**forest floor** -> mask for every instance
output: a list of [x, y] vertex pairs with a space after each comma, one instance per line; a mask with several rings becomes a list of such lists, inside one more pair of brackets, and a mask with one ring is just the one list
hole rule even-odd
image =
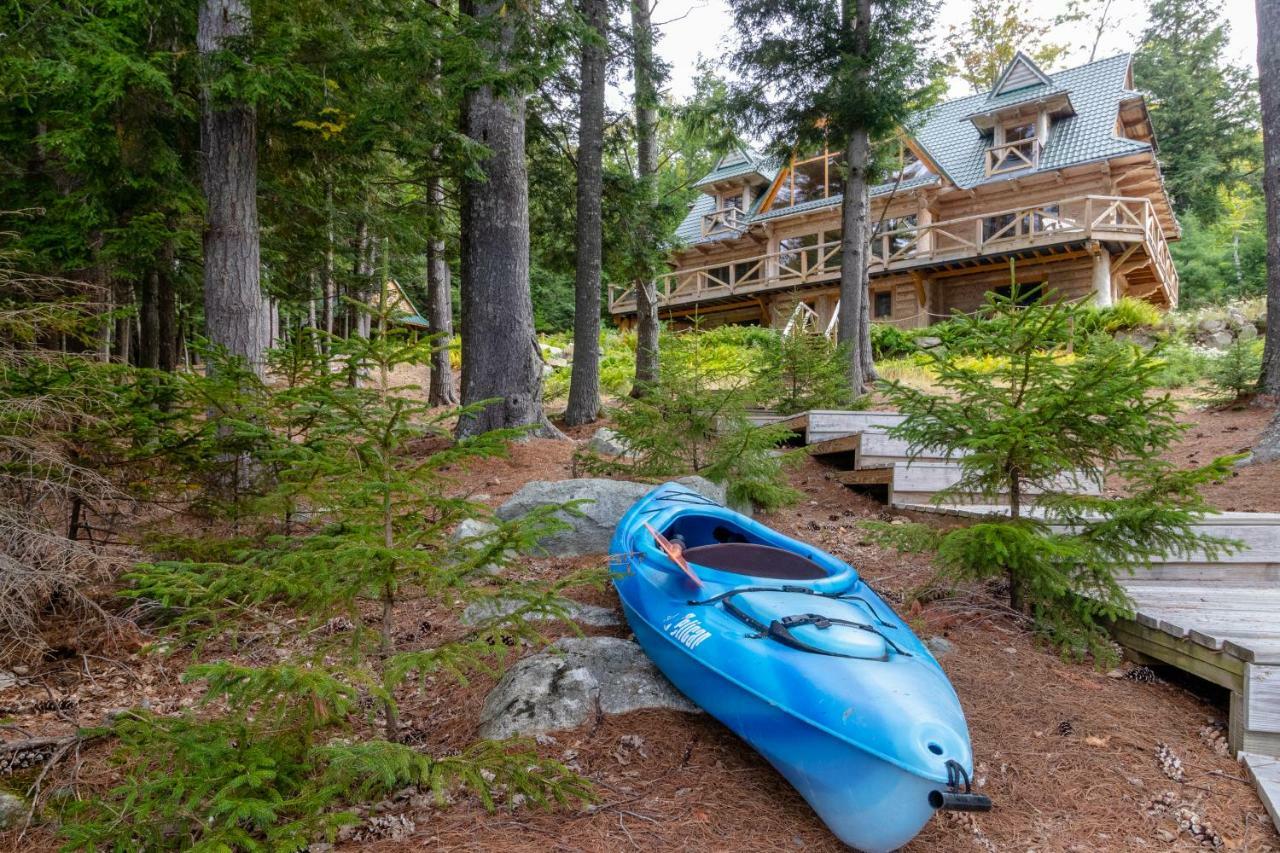
[[[1178, 808], [1186, 807], [1220, 834], [1224, 850], [1278, 853], [1280, 842], [1241, 766], [1223, 753], [1220, 733], [1226, 722], [1226, 696], [1168, 673], [1123, 665], [1107, 672], [1065, 661], [1036, 642], [1001, 603], [999, 588], [937, 586], [928, 556], [900, 555], [866, 541], [856, 524], [863, 519], [893, 517], [884, 507], [833, 482], [824, 466], [807, 459], [788, 473], [803, 500], [761, 519], [784, 532], [815, 543], [849, 562], [905, 616], [922, 637], [944, 635], [955, 647], [940, 660], [960, 697], [971, 728], [978, 786], [996, 802], [988, 814], [940, 813], [905, 850], [1092, 851], [1205, 849], [1179, 825]], [[648, 711], [598, 719], [590, 727], [540, 738], [538, 750], [584, 773], [595, 786], [597, 803], [551, 810], [502, 807], [488, 813], [470, 796], [439, 806], [429, 797], [408, 790], [361, 812], [369, 818], [336, 849], [378, 851], [681, 851], [844, 850], [802, 800], [762, 758], [711, 718], [674, 712]], [[8, 737], [63, 734], [100, 721], [112, 711], [143, 702], [162, 714], [193, 705], [198, 689], [179, 680], [187, 659], [145, 656], [126, 648], [115, 654], [71, 656], [20, 672], [19, 685], [0, 690], [0, 717]], [[479, 709], [492, 680], [479, 677], [465, 687], [434, 680], [425, 692], [402, 697], [402, 718], [409, 738], [431, 754], [461, 748], [475, 739]], [[495, 507], [529, 480], [574, 477], [570, 443], [536, 440], [515, 446], [509, 458], [483, 461], [458, 476], [458, 488]], [[1189, 407], [1183, 417], [1192, 427], [1169, 458], [1187, 466], [1248, 447], [1265, 424], [1270, 411], [1252, 407], [1207, 412]], [[1227, 483], [1208, 490], [1209, 499], [1222, 510], [1280, 511], [1280, 463], [1242, 469]], [[48, 775], [45, 790], [74, 785], [82, 792], [111, 784], [110, 747], [91, 743]], [[425, 632], [450, 630], [449, 613], [403, 608], [397, 641], [407, 649]], [[603, 559], [528, 558], [512, 569], [522, 575], [551, 577]], [[0, 835], [0, 849], [32, 851], [56, 848], [57, 839], [49, 829], [35, 825], [23, 835]], [[280, 653], [277, 645], [261, 644], [236, 653], [239, 660], [264, 663]], [[1183, 763], [1184, 781], [1169, 779], [1156, 752], [1163, 745]], [[619, 607], [611, 588], [574, 591], [582, 601]], [[626, 628], [587, 631], [627, 635]], [[586, 438], [595, 427], [570, 432]]]

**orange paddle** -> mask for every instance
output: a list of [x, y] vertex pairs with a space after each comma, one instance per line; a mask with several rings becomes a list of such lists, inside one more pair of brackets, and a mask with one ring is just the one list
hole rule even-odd
[[665, 538], [660, 532], [647, 522], [643, 524], [654, 537], [655, 541], [663, 551], [684, 573], [697, 587], [702, 587], [703, 583], [693, 571], [683, 556], [681, 547]]

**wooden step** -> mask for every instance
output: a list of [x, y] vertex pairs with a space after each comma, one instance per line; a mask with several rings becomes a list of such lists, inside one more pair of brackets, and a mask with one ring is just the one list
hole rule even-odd
[[812, 445], [826, 440], [871, 430], [883, 431], [901, 423], [906, 417], [896, 412], [876, 411], [813, 410], [808, 412], [807, 431], [807, 442]]
[[[881, 471], [886, 464], [891, 466], [894, 473], [888, 499], [892, 505], [910, 509], [915, 505], [929, 505], [934, 495], [958, 483], [962, 475], [962, 468], [957, 462], [921, 460], [903, 461], [865, 465], [859, 458], [859, 471], [866, 467]], [[1064, 476], [1062, 486], [1083, 494], [1098, 494], [1101, 490], [1096, 484], [1076, 482]], [[964, 504], [970, 496], [977, 506], [979, 500], [991, 500], [977, 495], [969, 496], [962, 493], [951, 497], [951, 503]], [[848, 485], [857, 485], [857, 481], [843, 479], [855, 471], [837, 475], [836, 479]], [[1033, 503], [1037, 490], [1028, 490], [1025, 496], [1028, 503]]]
[[834, 466], [843, 470], [851, 470], [857, 467], [858, 449], [860, 445], [862, 433], [855, 433], [850, 435], [827, 439], [808, 446], [808, 453], [826, 463]]
[[1238, 755], [1257, 787], [1260, 798], [1276, 829], [1280, 832], [1280, 757], [1244, 752]]

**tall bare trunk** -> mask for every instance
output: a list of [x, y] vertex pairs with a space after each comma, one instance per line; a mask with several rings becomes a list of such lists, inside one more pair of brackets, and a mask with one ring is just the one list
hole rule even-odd
[[158, 323], [157, 327], [158, 347], [158, 365], [160, 369], [171, 372], [177, 368], [178, 332], [176, 286], [174, 279], [174, 246], [172, 241], [166, 241], [162, 248], [157, 283], [158, 287], [157, 298]]
[[326, 336], [323, 340], [324, 352], [329, 353], [330, 343], [327, 336], [332, 336], [334, 332], [334, 314], [336, 297], [335, 267], [333, 190], [331, 183], [326, 185], [326, 248], [325, 255], [322, 305], [323, 309], [323, 330]]
[[[133, 314], [122, 312], [115, 320], [115, 330], [113, 340], [113, 360], [122, 364], [129, 364], [132, 358], [131, 345], [133, 337], [131, 328], [134, 321]], [[118, 280], [113, 284], [114, 302], [119, 309], [132, 309], [136, 308], [134, 289], [131, 283], [124, 281]]]
[[[528, 187], [525, 156], [525, 101], [520, 93], [497, 94], [491, 85], [479, 85], [465, 93], [462, 111], [463, 131], [473, 141], [490, 151], [479, 163], [479, 176], [469, 170], [461, 180], [462, 400], [464, 406], [497, 400], [459, 419], [457, 433], [462, 438], [499, 428], [533, 426], [539, 434], [559, 436], [546, 419], [541, 405], [543, 364], [534, 329], [529, 277]], [[495, 28], [495, 39], [482, 47], [504, 67], [513, 45], [519, 14], [500, 0], [464, 0], [461, 12]]]
[[233, 42], [249, 33], [249, 9], [245, 0], [201, 0], [196, 43], [202, 60], [201, 115], [202, 181], [205, 200], [204, 263], [203, 282], [206, 330], [211, 343], [224, 346], [231, 355], [240, 357], [261, 374], [271, 332], [266, 301], [260, 286], [260, 234], [256, 200], [257, 180], [256, 110], [245, 102], [219, 100], [211, 92], [212, 85], [221, 74], [216, 54], [235, 47]]
[[606, 30], [608, 23], [608, 0], [580, 0], [579, 10], [592, 29], [583, 42], [580, 64], [579, 136], [577, 157], [574, 349], [569, 397], [564, 421], [571, 426], [589, 423], [597, 418], [600, 407], [599, 357], [602, 249], [602, 160], [606, 63]]
[[[866, 128], [849, 128], [845, 155], [847, 171], [842, 204], [842, 234], [839, 314], [837, 332], [839, 342], [848, 345], [849, 353], [846, 375], [852, 390], [860, 395], [875, 377], [870, 348], [870, 328], [868, 299], [869, 195], [870, 138]], [[854, 53], [865, 56], [870, 50], [870, 0], [845, 0], [843, 9], [844, 25], [852, 30]]]
[[[634, 65], [635, 103], [638, 171], [640, 179], [644, 182], [651, 204], [656, 205], [657, 197], [658, 142], [657, 137], [657, 71], [654, 59], [654, 29], [652, 23], [652, 0], [631, 0], [631, 13]], [[632, 394], [641, 393], [646, 385], [657, 384], [659, 377], [659, 328], [656, 281], [647, 275], [634, 282], [637, 302], [637, 337], [635, 381]], [[645, 238], [656, 239], [658, 235], [648, 234]]]
[[453, 336], [451, 280], [444, 239], [439, 235], [445, 198], [443, 183], [439, 177], [432, 177], [428, 184], [428, 197], [433, 210], [433, 232], [427, 244], [427, 312], [428, 332], [436, 338], [436, 346], [431, 358], [428, 403], [437, 406], [456, 405], [458, 401], [450, 359], [449, 346]]
[[159, 350], [160, 340], [160, 331], [159, 292], [160, 288], [159, 271], [153, 268], [147, 272], [143, 278], [139, 290], [139, 316], [140, 324], [138, 365], [145, 368], [158, 369], [160, 362]]
[[1262, 115], [1264, 162], [1263, 182], [1266, 200], [1267, 222], [1267, 325], [1260, 388], [1265, 394], [1280, 395], [1280, 36], [1280, 0], [1256, 0], [1259, 34], [1272, 34], [1258, 39], [1257, 53], [1259, 72], [1259, 87]]

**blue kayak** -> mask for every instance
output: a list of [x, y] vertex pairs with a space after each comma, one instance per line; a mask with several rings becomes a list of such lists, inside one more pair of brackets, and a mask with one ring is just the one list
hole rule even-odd
[[755, 748], [793, 785], [843, 843], [868, 853], [895, 850], [914, 838], [937, 808], [987, 810], [991, 801], [968, 790], [973, 763], [967, 725], [956, 694], [935, 659], [903, 621], [845, 563], [671, 482], [641, 498], [618, 523], [611, 546], [614, 582], [635, 637], [653, 661], [682, 692]]

